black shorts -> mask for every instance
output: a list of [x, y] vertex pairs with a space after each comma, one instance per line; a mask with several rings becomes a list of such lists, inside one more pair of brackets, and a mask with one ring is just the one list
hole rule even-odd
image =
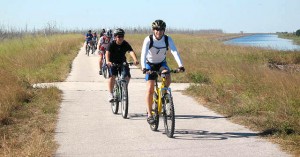
[[[146, 64], [146, 68], [147, 70], [158, 71], [162, 71], [160, 70], [165, 69], [169, 71], [169, 66], [168, 68], [167, 62], [163, 61], [165, 62], [157, 63], [159, 64], [148, 63]], [[157, 73], [152, 73], [150, 74], [146, 74], [145, 79], [146, 81], [151, 80], [156, 80], [157, 76], [158, 77]]]
[[[110, 69], [111, 75], [116, 76], [119, 74], [121, 74], [122, 77], [127, 77], [127, 75], [130, 79], [130, 76], [131, 78], [130, 69], [128, 65], [112, 65]], [[123, 69], [125, 70], [122, 70]]]

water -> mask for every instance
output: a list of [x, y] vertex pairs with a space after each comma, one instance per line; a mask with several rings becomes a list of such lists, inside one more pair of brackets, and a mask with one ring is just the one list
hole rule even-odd
[[225, 44], [238, 45], [247, 46], [251, 46], [267, 48], [272, 49], [289, 51], [287, 50], [300, 50], [300, 46], [298, 45], [293, 44], [293, 42], [292, 40], [279, 38], [278, 35], [272, 34], [254, 34], [256, 35], [247, 36], [239, 38], [236, 38], [225, 42]]

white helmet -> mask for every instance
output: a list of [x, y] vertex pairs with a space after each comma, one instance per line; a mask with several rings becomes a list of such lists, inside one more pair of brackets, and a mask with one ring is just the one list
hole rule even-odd
[[112, 30], [111, 29], [107, 29], [106, 31], [106, 35], [109, 37], [112, 37]]

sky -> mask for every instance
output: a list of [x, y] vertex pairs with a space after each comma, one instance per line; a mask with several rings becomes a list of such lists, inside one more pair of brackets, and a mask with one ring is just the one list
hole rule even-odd
[[49, 24], [55, 25], [61, 29], [85, 29], [114, 28], [119, 27], [123, 28], [134, 27], [151, 28], [151, 23], [157, 19], [161, 19], [165, 21], [168, 28], [200, 30], [215, 29], [220, 29], [227, 33], [239, 33], [241, 30], [245, 33], [264, 33], [287, 32], [294, 32], [300, 28], [300, 0], [126, 0], [59, 0], [0, 0], [0, 28], [4, 28], [23, 29], [44, 28]]

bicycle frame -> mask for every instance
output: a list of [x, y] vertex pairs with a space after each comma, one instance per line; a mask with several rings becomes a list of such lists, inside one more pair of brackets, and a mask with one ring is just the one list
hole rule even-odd
[[171, 88], [165, 86], [166, 81], [166, 77], [162, 77], [162, 81], [160, 86], [158, 88], [157, 77], [155, 81], [155, 86], [154, 91], [157, 95], [158, 96], [157, 98], [153, 98], [153, 102], [154, 101], [157, 103], [158, 107], [158, 114], [161, 114], [162, 112], [162, 101], [163, 95], [165, 92], [163, 91], [167, 91], [172, 97], [171, 90]]
[[122, 74], [125, 69], [126, 64], [131, 65], [134, 63], [123, 63], [123, 66], [117, 65], [119, 69], [118, 68], [118, 73], [115, 79], [115, 83], [114, 88], [113, 90], [116, 91], [116, 94], [114, 94], [114, 101], [113, 101], [111, 106], [112, 108], [112, 112], [115, 114], [119, 113], [118, 112], [119, 101], [120, 103], [121, 101], [121, 106], [122, 116], [123, 118], [127, 118], [128, 112], [128, 105], [129, 107], [128, 98], [129, 100], [128, 91], [128, 83], [126, 79]]

